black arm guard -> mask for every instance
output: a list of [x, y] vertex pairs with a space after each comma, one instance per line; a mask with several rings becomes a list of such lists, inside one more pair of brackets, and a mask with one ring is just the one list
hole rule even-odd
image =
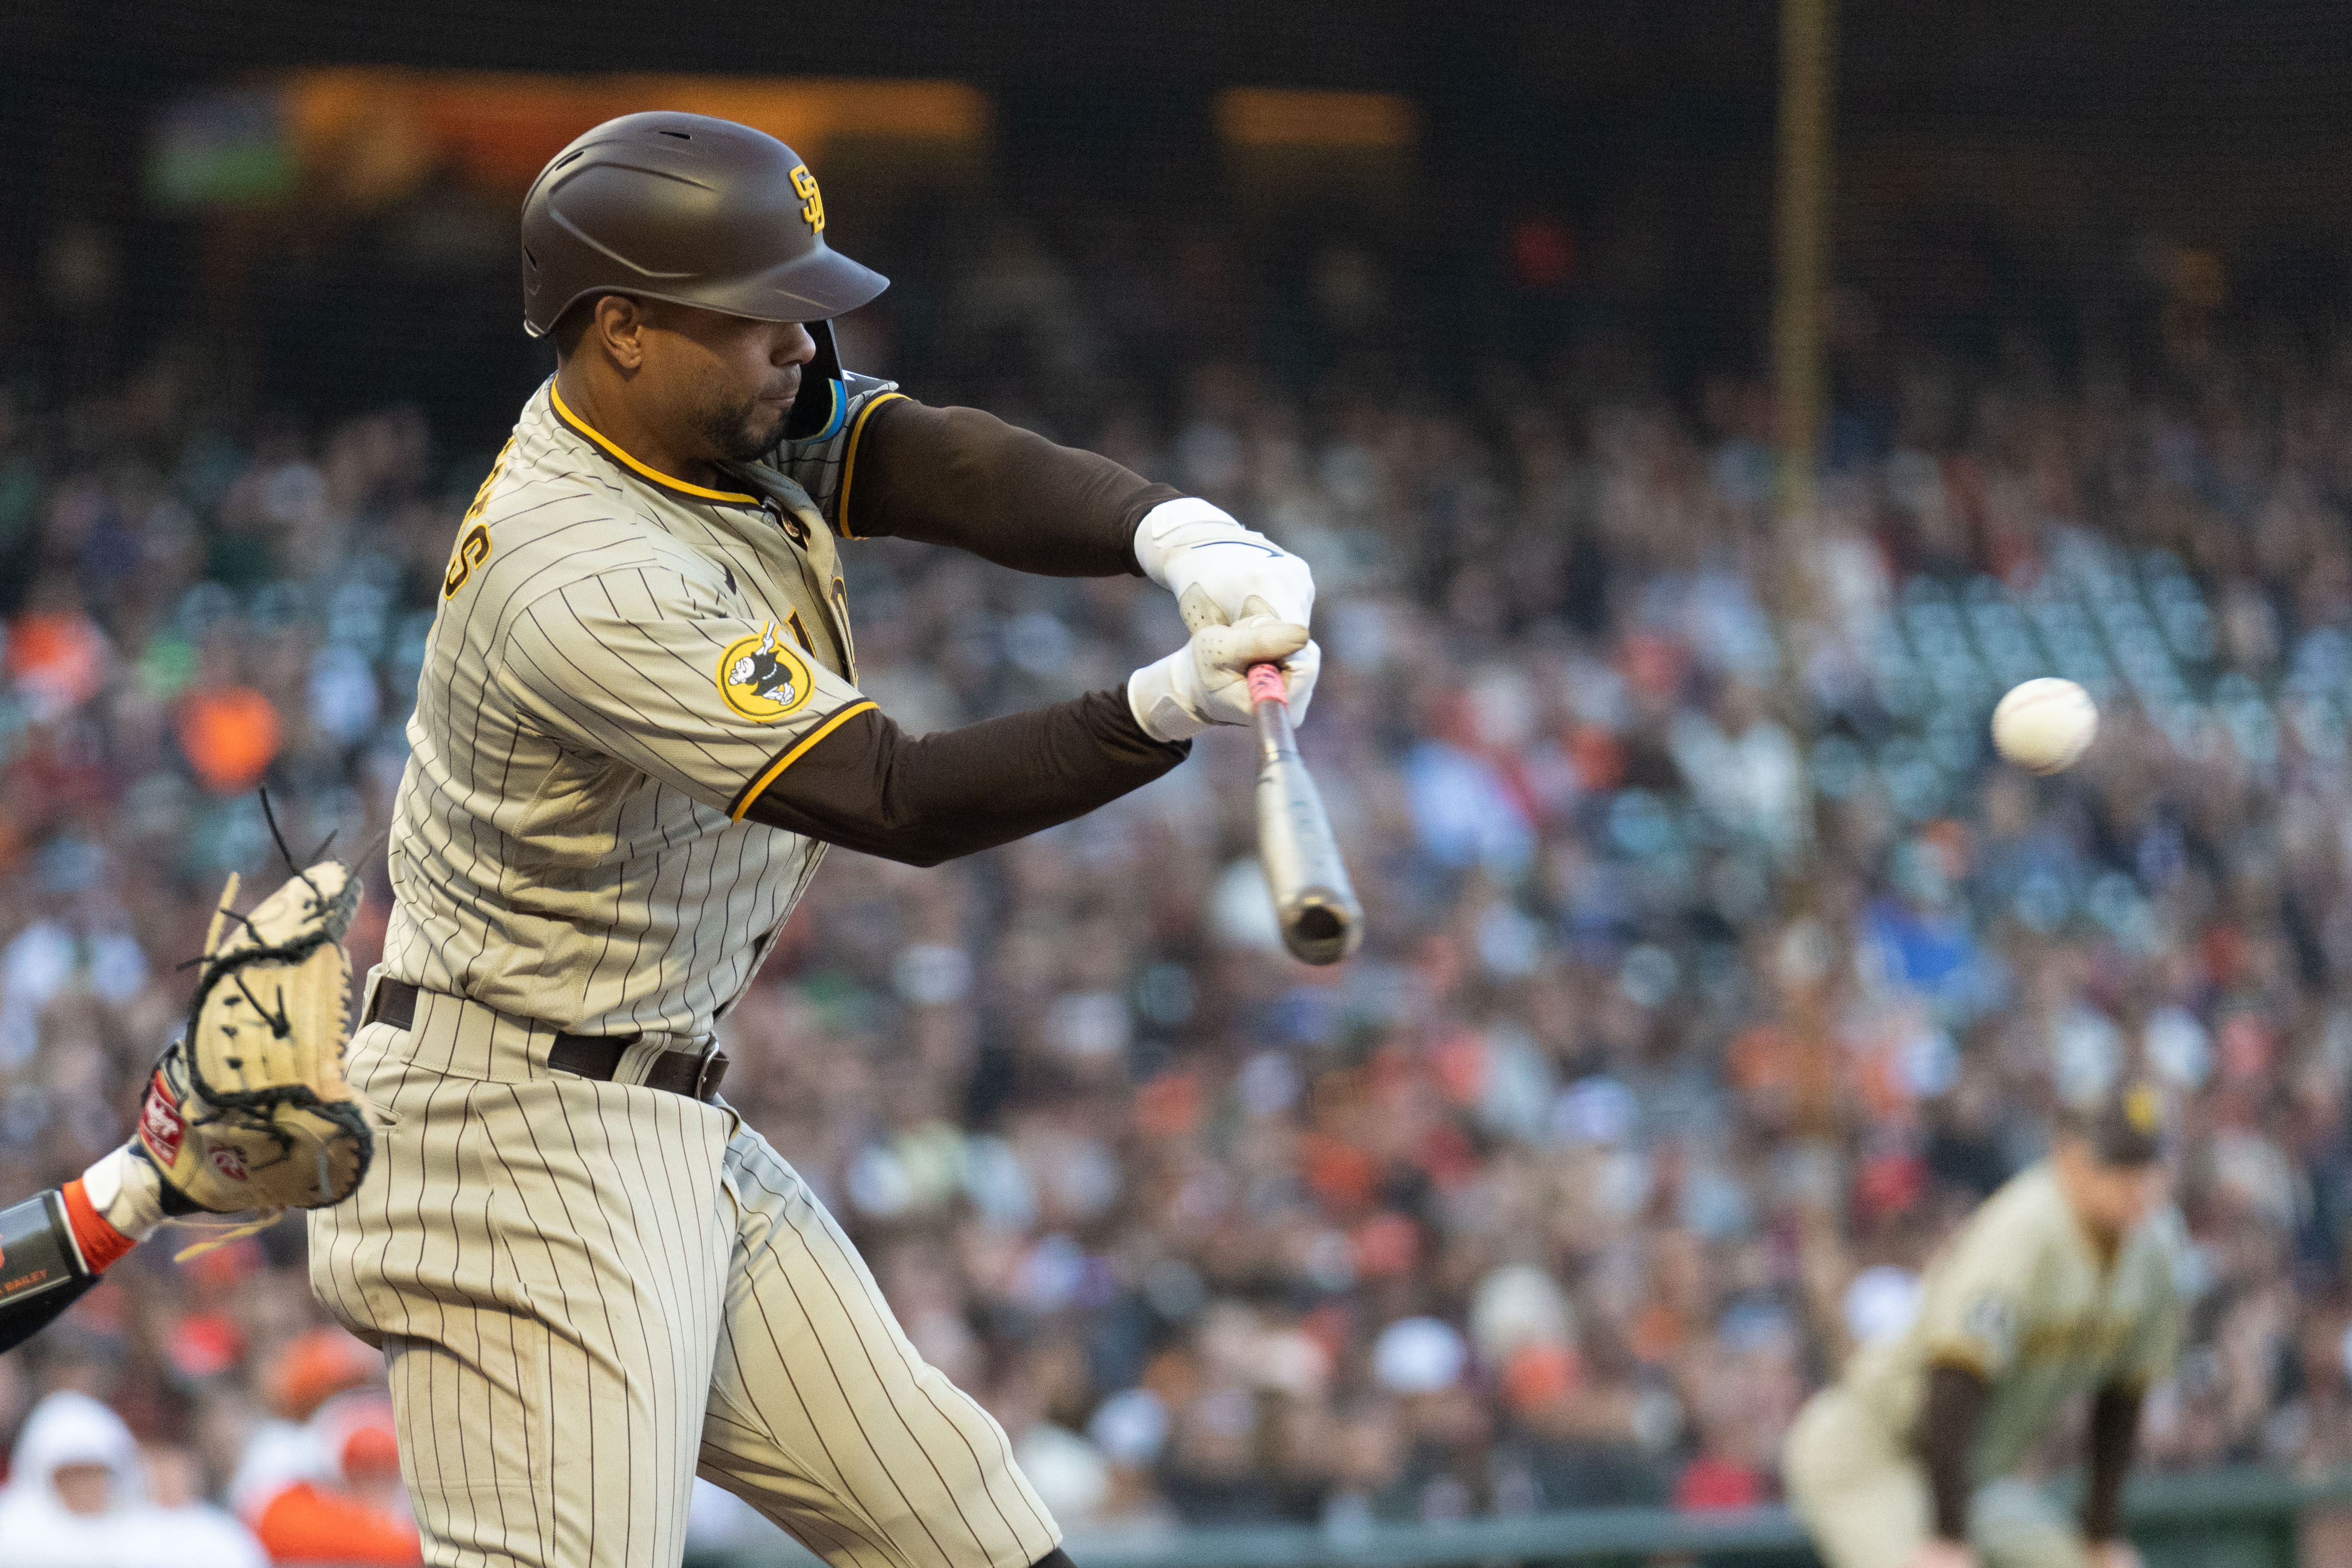
[[61, 1194], [53, 1189], [0, 1211], [0, 1353], [11, 1350], [48, 1324], [97, 1283], [99, 1277], [86, 1268], [71, 1231]]

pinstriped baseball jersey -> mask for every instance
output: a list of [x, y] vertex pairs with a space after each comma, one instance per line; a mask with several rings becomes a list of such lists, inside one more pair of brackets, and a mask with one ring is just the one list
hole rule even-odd
[[[836, 726], [866, 711], [833, 538], [855, 506], [858, 437], [887, 385], [863, 382], [836, 435], [729, 472], [745, 489], [710, 489], [653, 472], [590, 427], [547, 385], [535, 395], [460, 530], [428, 649], [392, 847], [396, 903], [382, 972], [422, 988], [412, 1019], [370, 1021], [352, 1037], [349, 1070], [383, 1119], [375, 1162], [351, 1200], [310, 1214], [312, 1287], [337, 1319], [387, 1351], [404, 1475], [432, 1568], [643, 1568], [678, 1562], [692, 1477], [726, 1486], [838, 1568], [1029, 1568], [1061, 1540], [995, 1420], [919, 1355], [840, 1226], [764, 1138], [727, 1107], [647, 1087], [644, 1069], [667, 1048], [705, 1037], [814, 873], [822, 845], [743, 817], [749, 803]], [[604, 1082], [550, 1060], [556, 1030], [645, 1036]]]
[[844, 375], [846, 413], [837, 431], [826, 439], [780, 447], [769, 456], [768, 463], [797, 482], [837, 533], [848, 538], [861, 537], [850, 512], [856, 475], [855, 454], [867, 421], [885, 403], [901, 396], [896, 384], [852, 372]]
[[2054, 1424], [2067, 1400], [2110, 1382], [2146, 1387], [2167, 1373], [2178, 1351], [2183, 1309], [2174, 1282], [2184, 1242], [2178, 1215], [2168, 1209], [2137, 1226], [2111, 1258], [2101, 1256], [2073, 1211], [2052, 1168], [2045, 1163], [2018, 1174], [1985, 1203], [1924, 1276], [1920, 1311], [1907, 1332], [1861, 1349], [1844, 1372], [1843, 1385], [1889, 1432], [1909, 1432], [1922, 1405], [1930, 1366], [1958, 1365], [1987, 1380], [1990, 1394], [1971, 1458], [1979, 1479], [2005, 1473]]
[[2011, 1473], [2058, 1420], [2068, 1400], [2107, 1384], [2147, 1384], [2168, 1373], [2178, 1347], [2182, 1309], [2174, 1277], [2184, 1241], [2176, 1213], [2153, 1215], [2105, 1256], [2085, 1232], [2047, 1163], [2021, 1172], [1984, 1204], [1927, 1270], [1918, 1314], [1907, 1331], [1861, 1348], [1838, 1383], [1816, 1394], [1790, 1429], [1782, 1467], [1790, 1500], [1831, 1568], [1906, 1568], [1935, 1528], [1930, 1482], [1915, 1442], [1933, 1365], [1957, 1365], [1985, 1378], [1989, 1394], [1969, 1455], [1975, 1490], [1966, 1518], [1968, 1539], [1988, 1568], [2091, 1568], [2078, 1522], [2059, 1511], [2038, 1485]]
[[847, 599], [832, 537], [855, 481], [856, 439], [889, 385], [861, 377], [838, 435], [804, 451], [782, 447], [731, 491], [691, 485], [647, 468], [578, 418], [550, 382], [534, 395], [461, 526], [426, 650], [389, 858], [395, 897], [383, 972], [412, 984], [581, 1033], [701, 1038], [742, 988], [815, 868], [824, 845], [740, 819], [751, 800], [832, 728], [872, 705], [858, 692]]

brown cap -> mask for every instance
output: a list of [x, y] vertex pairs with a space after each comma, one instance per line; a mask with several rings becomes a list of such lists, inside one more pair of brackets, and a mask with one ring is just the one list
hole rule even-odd
[[735, 122], [681, 112], [651, 110], [610, 120], [576, 138], [541, 172], [525, 200], [521, 228], [526, 331], [543, 336], [571, 305], [607, 291], [662, 300], [760, 320], [816, 322], [865, 305], [887, 287], [887, 279], [825, 245], [823, 196], [803, 159], [774, 137]]
[[2098, 1098], [2068, 1110], [2064, 1120], [2067, 1129], [2088, 1143], [2094, 1155], [2101, 1163], [2118, 1166], [2148, 1165], [2164, 1156], [2167, 1124], [2164, 1093], [2155, 1082], [2144, 1078], [2128, 1078]]

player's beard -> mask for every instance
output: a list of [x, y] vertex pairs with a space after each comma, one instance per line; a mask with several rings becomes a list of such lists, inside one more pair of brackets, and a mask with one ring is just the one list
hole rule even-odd
[[715, 398], [700, 410], [696, 422], [699, 431], [727, 461], [740, 463], [755, 462], [781, 441], [791, 407], [789, 401], [781, 405], [754, 396], [739, 401]]

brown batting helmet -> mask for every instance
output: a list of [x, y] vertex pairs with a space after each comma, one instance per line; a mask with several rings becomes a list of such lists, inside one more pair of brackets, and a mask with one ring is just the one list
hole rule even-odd
[[2126, 1079], [2095, 1098], [2064, 1107], [2061, 1124], [2088, 1143], [2095, 1157], [2103, 1164], [2126, 1167], [2146, 1165], [2164, 1159], [2168, 1129], [2164, 1092], [2152, 1081], [2135, 1077]]
[[543, 168], [525, 199], [521, 227], [526, 330], [544, 336], [571, 305], [602, 293], [628, 293], [765, 321], [817, 322], [864, 305], [887, 287], [887, 279], [826, 246], [822, 195], [804, 161], [776, 138], [736, 122], [683, 112], [633, 113], [603, 123], [575, 139]]

